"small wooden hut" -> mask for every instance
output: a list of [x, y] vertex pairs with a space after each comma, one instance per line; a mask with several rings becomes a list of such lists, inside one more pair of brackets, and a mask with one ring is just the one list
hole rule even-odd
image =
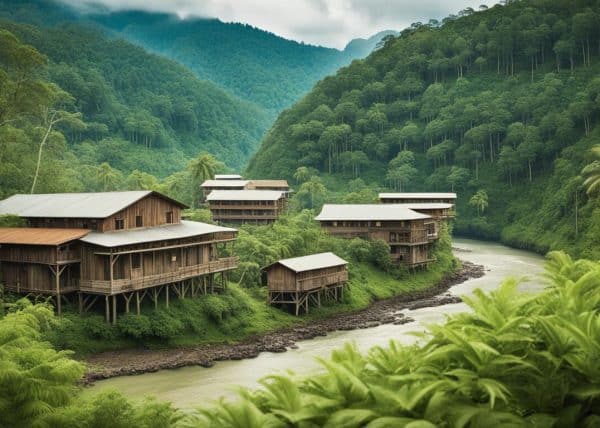
[[348, 280], [347, 262], [331, 252], [326, 252], [300, 257], [286, 259], [278, 261], [264, 268], [267, 277], [268, 295], [269, 303], [275, 305], [293, 305], [295, 316], [299, 315], [301, 310], [308, 314], [310, 302], [320, 307], [321, 297], [330, 298], [337, 300], [343, 298], [343, 289]]

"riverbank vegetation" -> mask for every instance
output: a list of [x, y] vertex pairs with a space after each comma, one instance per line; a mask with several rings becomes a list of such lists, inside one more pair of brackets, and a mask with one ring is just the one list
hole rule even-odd
[[[575, 255], [594, 259], [600, 257], [599, 199], [587, 194], [580, 171], [595, 159], [589, 149], [600, 142], [600, 101], [600, 58], [596, 46], [600, 35], [600, 12], [596, 1], [540, 1], [513, 1], [476, 12], [469, 8], [457, 16], [415, 24], [362, 61], [357, 61], [318, 83], [313, 90], [294, 106], [281, 114], [249, 165], [247, 175], [291, 178], [298, 168], [311, 169], [343, 190], [346, 181], [359, 177], [371, 188], [411, 191], [458, 191], [456, 232], [479, 238], [498, 240], [542, 253], [561, 248]], [[483, 210], [468, 202], [481, 191], [487, 193], [489, 205]]]
[[262, 380], [263, 388], [253, 391], [244, 390], [237, 401], [228, 401], [184, 415], [168, 404], [149, 400], [134, 404], [115, 392], [107, 392], [85, 399], [80, 396], [76, 383], [83, 372], [81, 364], [72, 360], [68, 352], [56, 350], [43, 338], [60, 323], [49, 306], [20, 301], [0, 321], [0, 410], [4, 426], [95, 427], [110, 425], [117, 427], [198, 427], [202, 426], [227, 427], [341, 426], [352, 427], [418, 426], [431, 427], [447, 424], [466, 427], [513, 426], [557, 427], [564, 426], [596, 426], [599, 420], [600, 380], [597, 364], [600, 354], [600, 263], [584, 260], [574, 261], [563, 253], [551, 253], [546, 268], [546, 290], [534, 295], [519, 293], [517, 280], [509, 279], [489, 294], [478, 291], [464, 300], [472, 311], [451, 316], [445, 324], [430, 326], [417, 345], [407, 346], [392, 341], [388, 347], [376, 347], [363, 356], [351, 344], [334, 352], [331, 358], [322, 360], [323, 373], [307, 379], [275, 374]]
[[[346, 240], [332, 238], [322, 231], [317, 223], [313, 221], [313, 212], [307, 210], [281, 218], [271, 226], [242, 226], [232, 254], [240, 257], [240, 268], [234, 272], [225, 291], [214, 295], [210, 294], [188, 299], [173, 299], [167, 309], [161, 301], [157, 310], [151, 302], [144, 302], [141, 315], [125, 315], [120, 317], [115, 325], [106, 323], [99, 309], [82, 316], [77, 311], [76, 305], [68, 305], [63, 316], [53, 329], [46, 331], [46, 339], [59, 349], [74, 350], [79, 356], [102, 351], [138, 347], [160, 348], [208, 343], [231, 343], [256, 334], [268, 332], [342, 312], [363, 309], [376, 300], [388, 298], [405, 293], [423, 290], [433, 286], [460, 266], [451, 254], [451, 240], [447, 229], [443, 228], [433, 253], [436, 259], [427, 270], [412, 272], [392, 266], [389, 257], [389, 249], [383, 241]], [[278, 259], [326, 251], [332, 251], [349, 261], [350, 283], [341, 302], [325, 303], [319, 308], [311, 308], [309, 315], [298, 318], [280, 309], [267, 305], [267, 289], [261, 285], [260, 268]]]
[[324, 374], [305, 379], [276, 374], [263, 379], [261, 390], [242, 393], [238, 401], [225, 403], [196, 413], [192, 426], [241, 426], [250, 427], [273, 426], [326, 426], [367, 427], [412, 426], [430, 427], [439, 426], [535, 426], [544, 427], [575, 426], [596, 426], [600, 421], [600, 377], [597, 362], [600, 357], [600, 264], [585, 260], [573, 261], [563, 253], [551, 253], [546, 267], [547, 289], [538, 295], [529, 295], [518, 292], [518, 280], [508, 279], [497, 290], [487, 294], [479, 291], [464, 300], [473, 312], [454, 315], [443, 325], [431, 325], [416, 346], [405, 346], [393, 341], [388, 347], [375, 347], [366, 355], [361, 355], [352, 344], [334, 352], [331, 359], [322, 360]]

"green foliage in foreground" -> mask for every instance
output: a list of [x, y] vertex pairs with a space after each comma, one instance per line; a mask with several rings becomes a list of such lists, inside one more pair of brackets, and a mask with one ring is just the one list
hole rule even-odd
[[552, 253], [546, 266], [547, 289], [536, 295], [519, 293], [517, 280], [508, 279], [495, 291], [488, 294], [478, 291], [465, 300], [473, 311], [452, 316], [444, 325], [431, 325], [417, 345], [405, 346], [393, 341], [388, 347], [376, 347], [363, 356], [351, 344], [334, 352], [331, 358], [322, 360], [324, 373], [308, 378], [274, 375], [261, 380], [263, 388], [255, 391], [243, 390], [237, 401], [228, 401], [184, 415], [168, 404], [149, 400], [134, 404], [115, 392], [107, 392], [85, 399], [77, 394], [76, 383], [83, 369], [64, 352], [58, 352], [41, 339], [47, 330], [55, 327], [57, 321], [48, 306], [20, 301], [0, 322], [0, 409], [3, 427], [88, 427], [314, 427], [522, 427], [596, 427], [600, 420], [600, 373], [597, 362], [600, 358], [600, 263], [585, 260], [573, 261], [563, 253]]
[[[163, 298], [156, 311], [152, 302], [146, 301], [141, 315], [120, 316], [116, 325], [106, 324], [99, 308], [84, 316], [79, 315], [74, 307], [69, 308], [56, 327], [45, 333], [45, 337], [60, 349], [69, 349], [81, 354], [131, 347], [166, 347], [205, 343], [225, 343], [328, 316], [340, 312], [363, 309], [374, 301], [413, 291], [424, 290], [441, 280], [448, 273], [459, 266], [451, 253], [450, 237], [445, 228], [435, 250], [436, 261], [427, 270], [413, 274], [390, 266], [389, 251], [383, 242], [370, 242], [358, 239], [350, 240], [335, 239], [325, 234], [313, 220], [311, 211], [304, 211], [300, 214], [287, 216], [266, 227], [244, 226], [234, 247], [234, 254], [240, 257], [240, 268], [233, 272], [227, 290], [217, 295], [206, 295], [181, 300], [172, 298], [169, 309], [164, 307]], [[281, 258], [304, 255], [324, 251], [332, 251], [349, 261], [350, 284], [342, 302], [325, 302], [321, 308], [311, 308], [309, 315], [298, 318], [280, 309], [268, 305], [266, 288], [261, 286], [259, 268]]]
[[238, 401], [221, 403], [213, 408], [199, 410], [187, 421], [186, 426], [243, 427], [285, 427], [289, 426], [368, 427], [545, 427], [598, 426], [600, 420], [600, 264], [584, 260], [574, 262], [563, 253], [550, 253], [546, 273], [548, 288], [537, 296], [519, 293], [517, 280], [508, 279], [495, 291], [488, 294], [478, 291], [464, 300], [473, 311], [453, 316], [443, 325], [431, 325], [419, 344], [408, 347], [392, 341], [388, 347], [375, 347], [366, 355], [361, 355], [352, 344], [334, 352], [331, 359], [323, 360], [324, 374], [305, 379], [274, 374], [262, 380], [263, 389], [255, 391], [243, 391]]

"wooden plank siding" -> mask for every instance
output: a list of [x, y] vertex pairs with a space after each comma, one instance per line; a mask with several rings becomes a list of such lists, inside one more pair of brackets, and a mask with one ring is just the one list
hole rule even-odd
[[280, 264], [275, 264], [267, 269], [267, 282], [269, 291], [308, 291], [323, 288], [332, 285], [345, 283], [348, 279], [348, 273], [345, 265], [321, 269], [316, 269], [297, 273], [290, 269]]
[[232, 200], [226, 201], [209, 201], [209, 207], [213, 220], [228, 223], [272, 223], [287, 210], [287, 199], [282, 196], [279, 200], [273, 201], [249, 201], [245, 200], [241, 201]]
[[76, 228], [89, 229], [101, 232], [107, 232], [116, 230], [116, 219], [123, 219], [124, 229], [136, 229], [136, 216], [141, 215], [143, 223], [141, 227], [152, 227], [167, 224], [167, 212], [171, 212], [172, 216], [171, 223], [180, 223], [181, 219], [181, 207], [173, 202], [162, 198], [156, 195], [151, 194], [146, 197], [138, 201], [121, 211], [113, 215], [106, 218], [27, 218], [28, 226], [33, 227], [60, 228]]

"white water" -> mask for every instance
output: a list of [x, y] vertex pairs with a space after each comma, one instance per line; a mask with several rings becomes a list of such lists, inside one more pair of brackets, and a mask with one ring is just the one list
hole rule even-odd
[[[258, 380], [268, 374], [284, 372], [292, 367], [296, 373], [308, 374], [320, 369], [314, 357], [327, 357], [332, 351], [348, 341], [354, 341], [363, 352], [376, 345], [386, 345], [393, 338], [408, 344], [416, 339], [409, 333], [425, 329], [423, 325], [444, 320], [445, 315], [468, 310], [464, 303], [403, 311], [416, 322], [400, 325], [387, 324], [372, 328], [330, 333], [326, 336], [299, 342], [298, 349], [292, 349], [285, 353], [263, 353], [255, 359], [217, 362], [211, 369], [196, 366], [139, 375], [119, 377], [98, 382], [85, 393], [90, 394], [109, 388], [117, 389], [125, 395], [134, 399], [152, 395], [163, 401], [171, 401], [176, 407], [187, 408], [208, 403], [222, 396], [233, 397], [236, 386], [254, 387], [258, 385]], [[469, 280], [451, 288], [450, 293], [457, 295], [469, 294], [475, 289], [494, 290], [505, 277], [528, 277], [528, 281], [521, 285], [522, 290], [534, 291], [541, 287], [539, 276], [543, 266], [543, 257], [532, 253], [513, 249], [498, 244], [464, 239], [454, 239], [454, 246], [469, 252], [460, 251], [455, 254], [460, 258], [484, 266], [486, 270], [485, 277]]]

